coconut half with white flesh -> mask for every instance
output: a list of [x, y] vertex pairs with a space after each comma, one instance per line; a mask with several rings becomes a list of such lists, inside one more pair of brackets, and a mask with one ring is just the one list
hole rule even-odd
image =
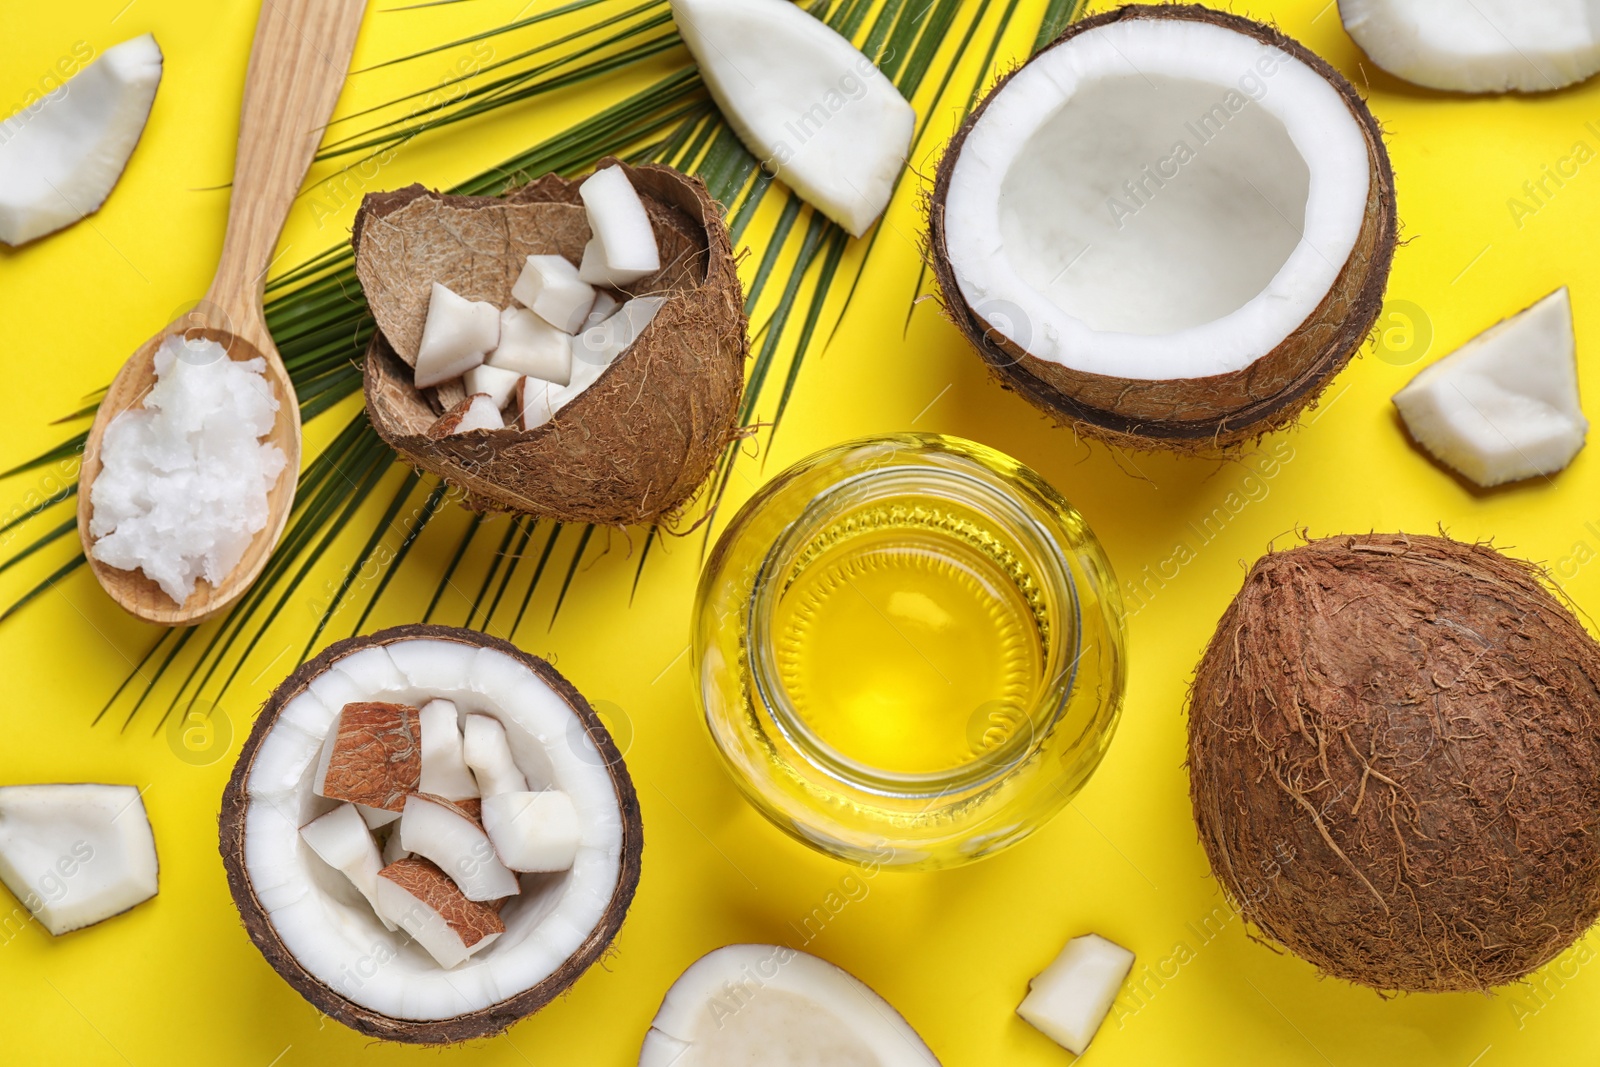
[[1340, 15], [1348, 33], [1379, 67], [1413, 84], [1436, 89], [1469, 93], [1538, 92], [1555, 90], [1583, 80], [1600, 71], [1600, 3], [1595, 0], [1339, 0]]
[[715, 950], [692, 964], [668, 990], [643, 1042], [638, 1067], [741, 1067], [748, 1064], [780, 1064], [786, 1067], [935, 1067], [939, 1062], [908, 1023], [878, 994], [846, 971], [812, 955], [783, 946], [738, 944]]
[[[248, 934], [272, 966], [319, 1010], [362, 1033], [389, 1040], [428, 1044], [463, 1042], [498, 1032], [556, 998], [602, 955], [620, 928], [638, 883], [643, 834], [637, 797], [615, 744], [586, 701], [548, 664], [500, 640], [472, 631], [433, 626], [407, 626], [337, 643], [303, 666], [273, 692], [242, 750], [223, 797], [219, 839], [229, 885]], [[532, 790], [557, 790], [572, 798], [581, 836], [570, 870], [515, 876], [516, 892], [495, 912], [505, 931], [484, 944], [476, 943], [495, 932], [477, 904], [470, 908], [433, 878], [378, 879], [377, 892], [385, 915], [395, 916], [398, 891], [425, 905], [392, 933], [349, 879], [320, 860], [299, 834], [301, 828], [337, 806], [313, 791], [320, 754], [335, 718], [347, 703], [383, 703], [427, 707], [435, 700], [451, 702], [462, 717], [487, 716], [499, 724], [515, 762]], [[412, 852], [404, 819], [386, 831], [391, 863], [432, 864]], [[442, 964], [470, 948], [470, 953], [449, 968]], [[432, 848], [436, 828], [423, 827]], [[450, 802], [422, 802], [430, 809]]]
[[[660, 269], [621, 286], [619, 306], [597, 324], [587, 319], [571, 343], [570, 380], [546, 398], [541, 422], [521, 424], [520, 381], [509, 386], [488, 371], [535, 372], [531, 363], [471, 370], [472, 390], [506, 398], [506, 427], [431, 437], [428, 432], [445, 412], [444, 389], [418, 390], [412, 376], [433, 281], [466, 298], [508, 308], [532, 256], [557, 256], [577, 265], [593, 235], [580, 191], [583, 183], [551, 175], [499, 197], [448, 197], [416, 187], [365, 197], [353, 233], [358, 274], [379, 327], [365, 357], [367, 412], [376, 430], [404, 459], [464, 490], [473, 507], [610, 525], [651, 523], [676, 516], [705, 482], [724, 446], [738, 434], [738, 407], [748, 346], [742, 294], [726, 229], [702, 182], [665, 167], [603, 161], [598, 168], [623, 173], [643, 206], [658, 249]], [[552, 270], [547, 280], [526, 279], [523, 293], [538, 302], [560, 280]], [[583, 301], [567, 277], [563, 300], [545, 306], [556, 318]], [[601, 292], [591, 316], [615, 298]]]
[[957, 133], [940, 165], [930, 207], [930, 253], [947, 311], [1003, 384], [1082, 433], [1127, 446], [1189, 452], [1237, 444], [1293, 422], [1360, 348], [1379, 312], [1397, 236], [1393, 177], [1377, 124], [1352, 86], [1323, 60], [1268, 26], [1200, 6], [1129, 6], [1078, 23], [997, 86]]

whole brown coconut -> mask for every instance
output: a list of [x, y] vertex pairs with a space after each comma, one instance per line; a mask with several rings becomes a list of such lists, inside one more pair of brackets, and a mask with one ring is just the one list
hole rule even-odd
[[1399, 534], [1333, 537], [1262, 558], [1223, 617], [1194, 679], [1189, 724], [1191, 795], [1201, 841], [1230, 900], [1265, 934], [1330, 974], [1385, 991], [1477, 991], [1514, 981], [1555, 957], [1591, 926], [1600, 905], [1600, 647], [1542, 584], [1539, 570], [1483, 546]]
[[591, 235], [575, 182], [551, 174], [500, 197], [443, 196], [417, 186], [365, 197], [353, 232], [358, 274], [379, 327], [368, 349], [364, 374], [367, 410], [374, 428], [402, 457], [465, 491], [476, 507], [615, 526], [670, 520], [700, 488], [726, 444], [735, 437], [748, 341], [740, 283], [720, 210], [699, 180], [658, 164], [633, 167], [608, 159], [599, 166], [623, 166], [646, 207], [661, 251], [662, 270], [627, 287], [625, 295], [668, 297], [652, 322], [598, 380], [545, 424], [529, 431], [512, 428], [441, 437], [428, 435], [437, 419], [466, 396], [460, 385], [418, 391], [412, 370], [434, 281], [467, 298], [510, 307], [512, 287], [529, 254], [560, 254], [577, 264]]
[[991, 376], [1079, 434], [1131, 449], [1204, 452], [1240, 444], [1296, 422], [1360, 349], [1380, 313], [1397, 239], [1394, 177], [1377, 121], [1350, 83], [1323, 59], [1270, 26], [1200, 5], [1129, 5], [1074, 23], [1029, 62], [1033, 63], [1090, 30], [1128, 20], [1187, 20], [1231, 29], [1301, 61], [1335, 88], [1365, 136], [1369, 165], [1369, 189], [1364, 221], [1353, 249], [1321, 303], [1288, 337], [1248, 366], [1234, 372], [1198, 378], [1137, 379], [1089, 373], [1033, 356], [1007, 334], [1011, 322], [985, 320], [963, 297], [950, 256], [946, 233], [946, 205], [953, 173], [972, 130], [1024, 66], [1000, 81], [956, 133], [942, 158], [928, 205], [928, 256], [942, 292], [945, 312], [986, 362]]

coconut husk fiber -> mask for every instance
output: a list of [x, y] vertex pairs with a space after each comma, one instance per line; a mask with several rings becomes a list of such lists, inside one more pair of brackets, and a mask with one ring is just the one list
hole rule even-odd
[[1394, 176], [1377, 121], [1352, 85], [1323, 59], [1270, 26], [1200, 5], [1130, 5], [1074, 23], [1039, 55], [1097, 27], [1129, 19], [1179, 19], [1203, 22], [1242, 33], [1296, 58], [1325, 79], [1338, 92], [1366, 136], [1369, 158], [1369, 193], [1364, 225], [1334, 284], [1313, 313], [1284, 341], [1246, 368], [1227, 374], [1191, 379], [1142, 380], [1087, 373], [1035, 357], [1011, 340], [1000, 326], [985, 321], [965, 302], [949, 259], [945, 233], [945, 205], [955, 164], [970, 132], [1015, 73], [999, 82], [965, 121], [943, 155], [928, 206], [928, 253], [947, 315], [985, 361], [992, 378], [1084, 436], [1132, 449], [1198, 453], [1230, 448], [1295, 423], [1360, 349], [1379, 316], [1397, 239]]
[[748, 341], [741, 289], [726, 228], [702, 182], [666, 167], [603, 161], [598, 166], [623, 166], [646, 206], [661, 251], [662, 270], [626, 288], [624, 297], [659, 295], [668, 298], [652, 322], [594, 383], [546, 424], [529, 431], [514, 428], [435, 438], [428, 433], [440, 415], [466, 397], [463, 388], [417, 391], [412, 372], [432, 284], [437, 281], [466, 298], [511, 307], [511, 289], [529, 254], [558, 254], [579, 263], [590, 232], [576, 182], [549, 175], [500, 197], [449, 197], [415, 186], [365, 197], [353, 231], [358, 273], [378, 326], [365, 358], [365, 391], [368, 414], [377, 432], [408, 461], [465, 491], [475, 506], [578, 522], [623, 525], [670, 521], [700, 488], [725, 445], [735, 437]]
[[1588, 929], [1600, 911], [1600, 647], [1543, 583], [1538, 569], [1485, 547], [1434, 537], [1375, 534], [1324, 539], [1260, 559], [1221, 621], [1194, 679], [1189, 716], [1191, 795], [1201, 843], [1228, 897], [1262, 933], [1333, 976], [1386, 991], [1479, 991], [1517, 980], [1559, 955]]

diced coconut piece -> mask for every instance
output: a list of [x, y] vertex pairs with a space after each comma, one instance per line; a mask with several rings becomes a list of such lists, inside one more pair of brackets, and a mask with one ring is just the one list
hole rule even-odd
[[1031, 982], [1029, 992], [1017, 1010], [1018, 1015], [1056, 1042], [1077, 1055], [1082, 1056], [1102, 1023], [1132, 967], [1135, 957], [1132, 952], [1098, 935], [1090, 934], [1071, 939], [1055, 960]]
[[875, 65], [845, 38], [790, 0], [671, 0], [676, 25], [718, 107], [750, 151], [805, 200], [859, 238], [885, 210], [909, 152], [916, 121], [914, 109]]
[[561, 255], [529, 255], [512, 291], [513, 297], [548, 323], [571, 335], [582, 329], [595, 303], [596, 295], [594, 288], [579, 277], [578, 268]]
[[435, 386], [458, 377], [484, 362], [485, 358], [500, 342], [501, 319], [499, 310], [487, 302], [467, 300], [436, 281], [432, 287], [428, 311], [418, 351], [415, 372], [415, 384], [418, 389]]
[[470, 900], [487, 901], [520, 893], [520, 886], [515, 875], [501, 863], [483, 829], [467, 812], [444, 798], [416, 794], [407, 799], [399, 828], [402, 848], [430, 860], [451, 877]]
[[[369, 829], [355, 805], [344, 803], [300, 828], [301, 838], [323, 861], [346, 876], [377, 911], [377, 876], [383, 865], [380, 853]], [[390, 930], [395, 926], [379, 912], [379, 917]]]
[[375, 808], [358, 803], [356, 806], [366, 824], [373, 830], [395, 823], [400, 818], [401, 812]]
[[145, 127], [163, 71], [163, 56], [153, 36], [146, 34], [111, 47], [64, 85], [0, 123], [0, 241], [15, 246], [59, 229], [99, 209], [118, 180]]
[[504, 409], [515, 393], [522, 376], [517, 372], [484, 364], [467, 372], [464, 379], [464, 386], [469, 394], [486, 394], [492, 397], [497, 408]]
[[455, 801], [478, 797], [480, 793], [477, 783], [463, 756], [463, 739], [456, 705], [449, 700], [435, 699], [420, 710], [421, 748], [420, 792]]
[[497, 939], [506, 929], [495, 908], [468, 899], [438, 867], [424, 859], [412, 857], [397, 861], [379, 872], [377, 893], [379, 913], [407, 932], [445, 969], [453, 968]]
[[465, 761], [474, 773], [482, 796], [486, 797], [504, 793], [528, 792], [528, 784], [526, 778], [515, 762], [503, 725], [495, 717], [470, 713], [465, 719], [463, 727]]
[[598, 290], [592, 307], [585, 320], [584, 325], [585, 329], [599, 325], [607, 320], [621, 306], [621, 302], [609, 292], [602, 290]]
[[579, 819], [571, 798], [564, 792], [551, 790], [540, 792], [512, 792], [495, 794], [484, 799], [482, 806], [482, 825], [501, 860], [510, 870], [521, 872], [549, 872], [567, 870], [573, 865], [580, 839]]
[[1584, 444], [1588, 423], [1580, 406], [1571, 308], [1567, 290], [1562, 288], [1525, 310], [1482, 333], [1451, 354], [1424, 369], [1393, 399], [1410, 433], [1430, 453], [1480, 486], [1488, 487], [1564, 470]]
[[494, 430], [503, 429], [505, 425], [499, 406], [489, 394], [472, 394], [443, 415], [428, 431], [428, 437], [435, 439], [481, 430]]
[[315, 794], [331, 799], [347, 801], [389, 811], [403, 811], [406, 797], [420, 788], [421, 752], [418, 711], [410, 706], [383, 702], [347, 703], [330, 728], [322, 750], [314, 782]]
[[0, 878], [30, 913], [54, 936], [104, 921], [155, 896], [158, 889], [158, 866], [152, 830], [138, 789], [132, 786], [96, 784], [51, 784], [0, 787]]
[[570, 335], [550, 324], [531, 311], [522, 309], [507, 309], [501, 315], [501, 344], [488, 356], [488, 365], [564, 385], [570, 380], [572, 370], [572, 339]]
[[578, 277], [591, 285], [624, 286], [661, 269], [658, 245], [644, 204], [621, 167], [614, 166], [595, 172], [578, 187], [593, 235], [585, 250]]

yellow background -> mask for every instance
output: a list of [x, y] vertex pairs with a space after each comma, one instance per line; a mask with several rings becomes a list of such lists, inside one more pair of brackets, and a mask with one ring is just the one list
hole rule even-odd
[[[797, 458], [844, 437], [913, 428], [980, 439], [1035, 466], [1089, 517], [1123, 579], [1143, 583], [1130, 623], [1130, 682], [1121, 730], [1102, 769], [1072, 806], [1021, 846], [967, 870], [872, 878], [807, 947], [862, 977], [901, 1010], [948, 1066], [1065, 1063], [1071, 1058], [1012, 1014], [1028, 982], [1069, 936], [1095, 930], [1137, 951], [1134, 982], [1089, 1054], [1098, 1064], [1502, 1065], [1592, 1061], [1600, 976], [1589, 972], [1592, 940], [1523, 987], [1495, 995], [1379, 998], [1251, 941], [1211, 881], [1189, 817], [1182, 708], [1191, 668], [1249, 561], [1297, 531], [1446, 530], [1549, 563], [1577, 604], [1600, 610], [1600, 461], [1585, 452], [1565, 474], [1486, 495], [1470, 492], [1408, 446], [1387, 400], [1420, 366], [1559, 285], [1571, 285], [1585, 386], [1595, 395], [1600, 332], [1600, 164], [1591, 161], [1519, 226], [1507, 202], [1580, 143], [1600, 149], [1600, 82], [1543, 98], [1461, 99], [1410, 89], [1374, 70], [1344, 33], [1329, 0], [1258, 0], [1232, 9], [1278, 23], [1366, 89], [1391, 141], [1404, 231], [1389, 295], [1432, 333], [1426, 349], [1393, 320], [1402, 366], [1366, 355], [1338, 379], [1309, 424], [1263, 443], [1291, 458], [1268, 480], [1249, 464], [1120, 455], [1081, 444], [990, 383], [966, 345], [926, 302], [902, 334], [917, 272], [917, 183], [902, 188], [862, 290], [836, 343], [806, 369], [770, 456], [740, 465], [729, 504]], [[60, 939], [4, 921], [16, 903], [0, 890], [0, 1061], [22, 1064], [330, 1064], [350, 1061], [559, 1065], [631, 1063], [662, 992], [701, 953], [733, 941], [801, 942], [797, 927], [852, 872], [775, 831], [735, 794], [697, 718], [686, 647], [699, 540], [671, 543], [628, 603], [635, 561], [621, 536], [598, 543], [553, 628], [551, 582], [514, 639], [557, 662], [585, 694], [621, 708], [647, 829], [643, 884], [614, 953], [559, 1001], [501, 1037], [441, 1052], [377, 1046], [317, 1014], [268, 967], [237, 923], [214, 844], [217, 800], [256, 706], [291, 667], [309, 632], [323, 575], [304, 588], [222, 702], [235, 734], [226, 755], [203, 767], [178, 760], [146, 708], [128, 725], [90, 720], [154, 635], [121, 615], [83, 570], [0, 629], [0, 782], [104, 780], [144, 786], [163, 866], [160, 897], [125, 916]], [[74, 408], [141, 342], [206, 289], [222, 232], [242, 78], [257, 5], [206, 0], [72, 0], [7, 6], [0, 20], [0, 114], [11, 112], [78, 40], [97, 50], [152, 29], [166, 54], [166, 73], [145, 138], [105, 208], [88, 221], [19, 251], [0, 251], [1, 465], [21, 460], [61, 437], [48, 421]], [[516, 109], [404, 150], [370, 186], [456, 182], [564, 127], [586, 107], [643, 83], [635, 79]], [[356, 53], [357, 68], [513, 18], [522, 0], [482, 0], [421, 11], [371, 10]], [[369, 626], [414, 621], [456, 540], [426, 537]], [[442, 80], [449, 55], [351, 78], [342, 113]], [[285, 267], [345, 238], [354, 200], [326, 219], [305, 200], [284, 233]], [[458, 623], [504, 527], [478, 542], [441, 615]], [[1044, 0], [1026, 0], [1001, 55], [1008, 63], [1029, 45]], [[1236, 506], [1209, 544], [1186, 527], [1230, 501]], [[1161, 581], [1147, 580], [1182, 539], [1197, 557]], [[0, 484], [0, 506], [22, 503], [38, 478]], [[313, 445], [349, 417], [349, 405], [308, 428]], [[31, 580], [66, 557], [61, 545], [24, 575]], [[350, 530], [337, 555], [348, 560], [368, 531]], [[935, 117], [935, 144], [955, 114], [948, 103]], [[931, 174], [935, 151], [914, 162]]]

